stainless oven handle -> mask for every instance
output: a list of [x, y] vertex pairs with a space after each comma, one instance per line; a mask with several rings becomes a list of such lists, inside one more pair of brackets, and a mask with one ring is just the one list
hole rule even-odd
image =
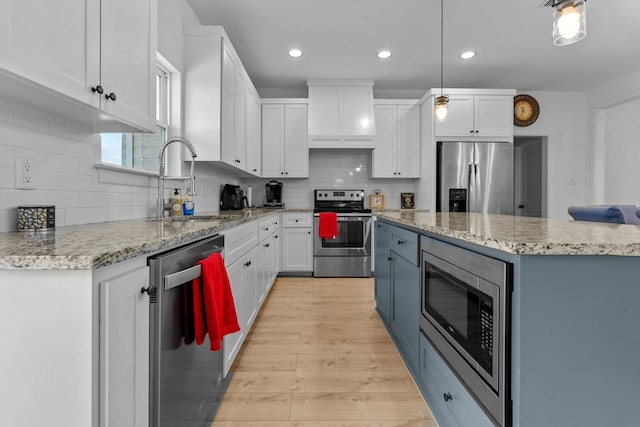
[[197, 265], [192, 267], [182, 270], [178, 272], [167, 275], [164, 278], [164, 287], [165, 291], [172, 289], [190, 281], [200, 276], [201, 274], [201, 265]]
[[[366, 219], [372, 218], [372, 214], [357, 212], [352, 212], [350, 213], [337, 213], [337, 218], [340, 219], [341, 217], [344, 218], [360, 217]], [[319, 213], [314, 213], [313, 217], [319, 218]]]

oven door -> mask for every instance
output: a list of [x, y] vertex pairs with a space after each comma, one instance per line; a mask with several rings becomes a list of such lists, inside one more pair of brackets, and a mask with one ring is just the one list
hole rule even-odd
[[319, 237], [319, 214], [314, 214], [314, 256], [370, 256], [371, 248], [371, 236], [370, 232], [371, 222], [371, 216], [357, 213], [337, 213], [338, 229], [338, 236], [334, 239], [323, 239]]

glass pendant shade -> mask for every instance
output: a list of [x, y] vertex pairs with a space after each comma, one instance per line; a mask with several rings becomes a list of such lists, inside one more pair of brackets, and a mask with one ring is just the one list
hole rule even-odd
[[554, 6], [553, 41], [554, 45], [561, 46], [572, 44], [582, 39], [586, 36], [586, 2], [583, 0], [570, 0]]
[[436, 98], [435, 105], [435, 122], [443, 122], [447, 119], [448, 113], [448, 96], [440, 96]]

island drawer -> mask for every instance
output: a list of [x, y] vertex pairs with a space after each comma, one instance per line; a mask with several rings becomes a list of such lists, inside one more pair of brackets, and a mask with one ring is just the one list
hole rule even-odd
[[415, 266], [419, 266], [419, 237], [417, 233], [395, 226], [390, 226], [390, 249], [398, 254]]
[[420, 336], [420, 360], [419, 373], [421, 382], [428, 392], [428, 402], [441, 427], [493, 427], [494, 425], [472, 396], [458, 379], [421, 331]]

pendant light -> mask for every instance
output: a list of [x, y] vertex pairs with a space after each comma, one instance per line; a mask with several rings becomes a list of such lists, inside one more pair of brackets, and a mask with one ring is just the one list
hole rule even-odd
[[441, 87], [441, 91], [440, 95], [435, 100], [435, 122], [443, 122], [447, 119], [448, 113], [448, 105], [449, 97], [443, 95], [443, 29], [444, 13], [443, 8], [444, 4], [444, 0], [441, 0], [441, 44], [440, 67]]
[[586, 35], [586, 0], [552, 0], [551, 5], [554, 9], [553, 38], [554, 45], [559, 46], [563, 46], [571, 44], [583, 39]]

